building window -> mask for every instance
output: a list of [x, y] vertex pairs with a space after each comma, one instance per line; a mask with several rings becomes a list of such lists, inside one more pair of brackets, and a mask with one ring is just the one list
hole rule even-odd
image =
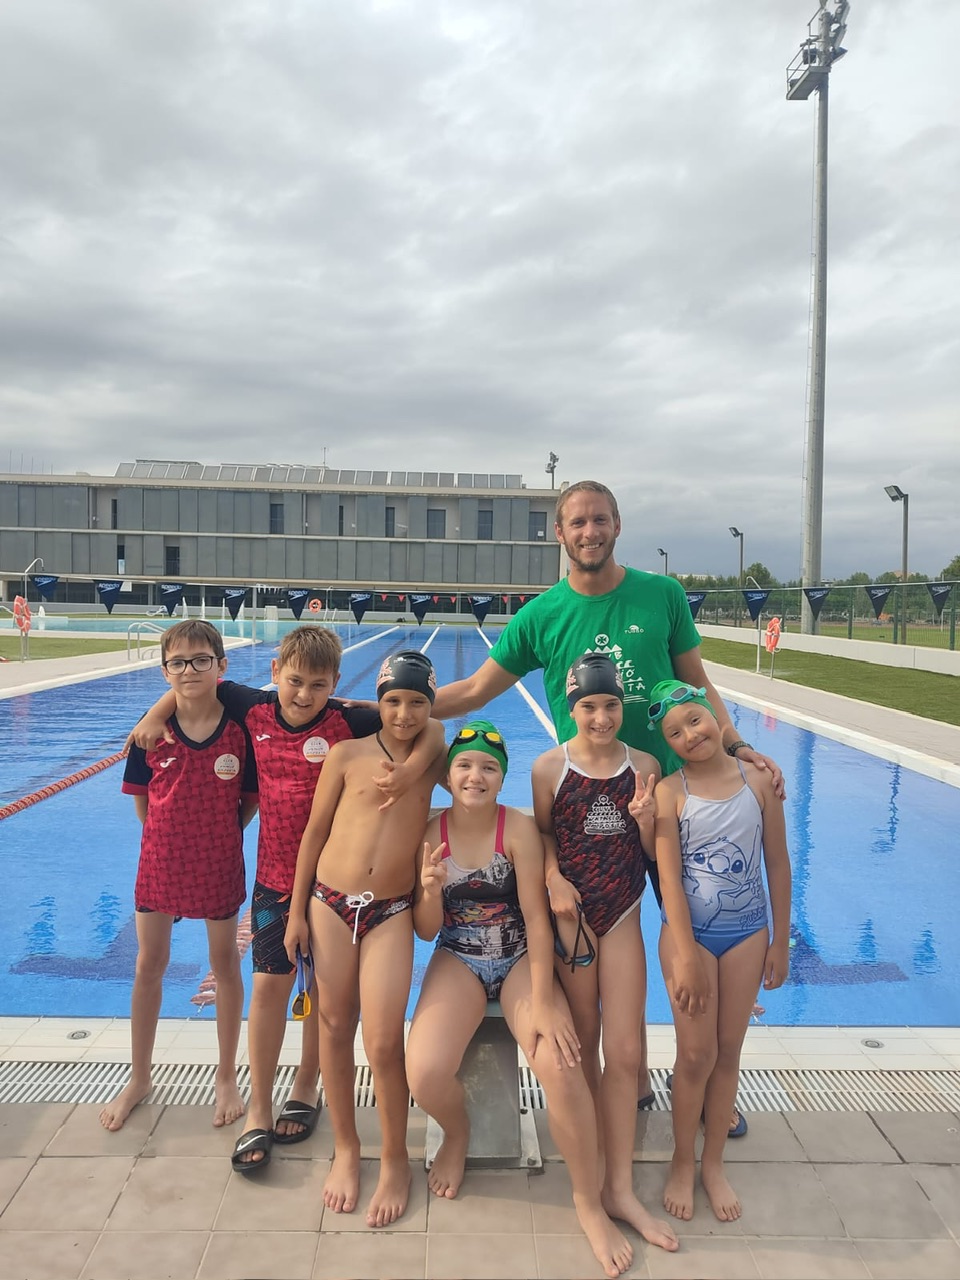
[[546, 537], [546, 530], [547, 516], [545, 512], [530, 512], [528, 520], [528, 540], [533, 541], [545, 541]]
[[339, 505], [338, 512], [338, 536], [343, 536], [344, 530], [344, 509], [343, 505]]
[[114, 498], [111, 501], [111, 529], [118, 529], [118, 499]]
[[446, 537], [446, 511], [443, 509], [427, 509], [427, 522], [426, 535], [428, 539], [442, 539]]
[[180, 549], [179, 545], [166, 544], [165, 549], [165, 576], [168, 578], [180, 576]]
[[492, 508], [488, 509], [481, 508], [478, 512], [477, 536], [479, 540], [492, 540], [493, 536], [493, 513]]
[[116, 549], [117, 563], [117, 573], [125, 573], [125, 543], [118, 540]]
[[270, 503], [270, 534], [281, 535], [284, 533], [284, 505], [281, 503]]
[[392, 537], [396, 536], [395, 506], [387, 506], [385, 509], [385, 537]]

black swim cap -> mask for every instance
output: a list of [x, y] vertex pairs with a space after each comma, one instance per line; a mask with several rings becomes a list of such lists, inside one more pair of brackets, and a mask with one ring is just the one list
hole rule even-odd
[[607, 654], [596, 652], [587, 652], [575, 661], [567, 673], [566, 688], [568, 707], [571, 711], [578, 700], [586, 696], [597, 695], [611, 695], [624, 702], [624, 690], [621, 678], [613, 659]]
[[427, 656], [416, 650], [399, 652], [386, 658], [383, 663], [378, 674], [376, 685], [377, 699], [381, 699], [385, 694], [396, 689], [412, 690], [424, 694], [432, 704], [435, 698], [437, 689], [435, 673], [432, 663]]

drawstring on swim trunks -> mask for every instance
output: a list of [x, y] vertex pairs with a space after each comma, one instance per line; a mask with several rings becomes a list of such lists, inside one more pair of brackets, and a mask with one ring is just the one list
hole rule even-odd
[[354, 910], [355, 916], [353, 930], [353, 944], [356, 945], [360, 910], [370, 905], [374, 899], [374, 894], [370, 891], [365, 891], [359, 894], [346, 896], [346, 903], [347, 907]]

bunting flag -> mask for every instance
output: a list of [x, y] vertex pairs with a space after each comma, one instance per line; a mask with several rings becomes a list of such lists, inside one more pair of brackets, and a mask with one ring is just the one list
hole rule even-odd
[[741, 591], [752, 621], [756, 622], [765, 603], [771, 593], [770, 590], [747, 590]]
[[803, 592], [809, 603], [814, 620], [818, 619], [824, 602], [830, 591], [830, 587], [812, 587], [810, 588], [804, 588]]
[[875, 617], [879, 620], [881, 614], [892, 589], [892, 585], [868, 585], [864, 587], [873, 605]]
[[356, 621], [358, 625], [372, 602], [372, 592], [355, 592], [350, 594], [350, 606]]
[[928, 582], [926, 585], [936, 610], [937, 618], [941, 618], [943, 608], [952, 589], [953, 583], [948, 583], [938, 582], [932, 583]]
[[96, 581], [95, 586], [101, 602], [111, 615], [123, 585], [121, 580], [102, 580]]
[[690, 592], [689, 590], [686, 594], [687, 601], [690, 608], [693, 619], [695, 620], [702, 604], [706, 597], [706, 592]]
[[246, 587], [236, 586], [224, 588], [224, 593], [223, 602], [226, 606], [232, 620], [236, 621], [238, 615], [245, 602], [247, 589]]
[[38, 592], [44, 599], [51, 600], [54, 596], [59, 577], [52, 575], [31, 575], [31, 581], [36, 588]]
[[184, 589], [183, 584], [167, 583], [160, 583], [158, 586], [161, 604], [166, 608], [168, 616], [172, 616], [176, 608], [182, 605]]
[[478, 626], [482, 625], [491, 605], [493, 596], [489, 595], [470, 595], [468, 598], [469, 604], [477, 622]]
[[287, 605], [293, 613], [295, 618], [299, 621], [311, 591], [307, 588], [287, 588]]
[[410, 594], [409, 598], [412, 611], [416, 619], [418, 625], [422, 624], [425, 615], [433, 598], [428, 594], [421, 593], [419, 594]]

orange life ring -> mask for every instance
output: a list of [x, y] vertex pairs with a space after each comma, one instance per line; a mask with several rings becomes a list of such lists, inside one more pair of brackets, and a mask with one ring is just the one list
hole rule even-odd
[[768, 652], [773, 653], [776, 649], [779, 642], [781, 631], [780, 618], [774, 617], [769, 621], [764, 638], [765, 646]]
[[22, 633], [28, 633], [31, 627], [32, 616], [29, 604], [23, 596], [18, 595], [15, 598], [13, 609], [14, 622]]
[[308, 606], [309, 611], [314, 613], [321, 612], [323, 607], [322, 602], [319, 598], [315, 597], [309, 601]]

